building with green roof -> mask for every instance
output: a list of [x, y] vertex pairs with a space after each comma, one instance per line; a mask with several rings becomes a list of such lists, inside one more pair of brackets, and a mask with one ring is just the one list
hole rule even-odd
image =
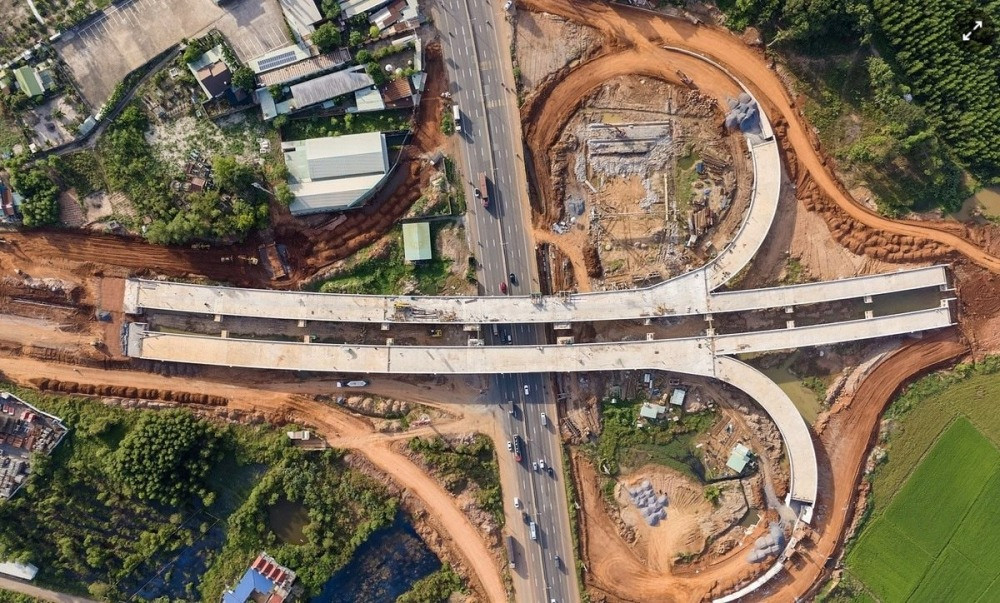
[[44, 94], [45, 89], [39, 73], [29, 66], [24, 66], [14, 70], [14, 75], [20, 90], [30, 97], [40, 96]]
[[404, 257], [407, 262], [423, 261], [432, 259], [433, 253], [433, 247], [431, 237], [429, 222], [417, 222], [415, 223], [404, 223], [402, 227], [403, 235]]

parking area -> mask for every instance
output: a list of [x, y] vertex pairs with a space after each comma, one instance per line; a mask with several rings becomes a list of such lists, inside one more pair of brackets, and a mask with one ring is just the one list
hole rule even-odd
[[211, 0], [131, 0], [107, 9], [99, 16], [68, 32], [56, 44], [57, 51], [69, 68], [85, 99], [95, 110], [107, 100], [114, 88], [126, 75], [182, 40], [199, 36], [213, 28], [218, 29], [230, 42], [239, 58], [245, 61], [289, 42], [278, 0], [236, 0], [219, 7]]

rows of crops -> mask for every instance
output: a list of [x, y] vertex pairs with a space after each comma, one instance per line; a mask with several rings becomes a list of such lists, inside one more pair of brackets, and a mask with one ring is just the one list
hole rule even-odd
[[871, 593], [883, 602], [991, 601], [994, 593], [1000, 593], [1000, 557], [983, 548], [1000, 543], [1000, 523], [995, 518], [995, 505], [1000, 496], [1000, 451], [962, 416], [949, 425], [886, 508], [871, 521], [849, 553], [847, 563], [849, 572], [864, 584]]
[[[933, 116], [944, 126], [940, 132], [959, 157], [981, 178], [997, 178], [1000, 174], [1000, 148], [996, 144], [1000, 131], [1000, 105], [996, 102], [1000, 89], [1000, 78], [996, 69], [1000, 54], [1000, 46], [995, 44], [997, 34], [995, 19], [1000, 13], [1000, 1], [975, 2], [968, 0], [928, 0], [905, 2], [894, 0], [875, 0], [873, 4], [879, 28], [893, 49], [895, 59], [903, 73], [899, 74]], [[984, 28], [973, 31], [976, 20], [984, 22]], [[973, 33], [972, 39], [963, 42], [962, 33]]]

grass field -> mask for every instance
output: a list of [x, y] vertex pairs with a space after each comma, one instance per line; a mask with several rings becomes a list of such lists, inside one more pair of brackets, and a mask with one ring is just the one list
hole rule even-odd
[[996, 519], [995, 505], [1000, 496], [1000, 417], [995, 410], [1000, 399], [1000, 364], [995, 357], [975, 366], [961, 365], [954, 370], [926, 377], [909, 387], [894, 403], [887, 415], [891, 425], [887, 461], [876, 471], [873, 481], [873, 506], [868, 524], [853, 544], [846, 559], [847, 577], [824, 601], [911, 601], [915, 602], [964, 601], [984, 603], [1000, 599], [1000, 557], [992, 549], [1000, 539], [1000, 523]]
[[[981, 549], [983, 542], [974, 529], [980, 522], [977, 514], [968, 513], [971, 507], [992, 504], [995, 493], [987, 485], [995, 485], [1000, 474], [1000, 453], [967, 419], [960, 418], [950, 425], [886, 509], [863, 533], [848, 557], [849, 570], [883, 601], [936, 601], [951, 600], [974, 601], [1000, 572], [1000, 559], [987, 559], [975, 554], [985, 567], [971, 563], [963, 551]], [[949, 590], [969, 595], [961, 598], [939, 598]], [[966, 575], [971, 572], [977, 575], [975, 581]], [[965, 523], [966, 519], [973, 521], [968, 529]]]

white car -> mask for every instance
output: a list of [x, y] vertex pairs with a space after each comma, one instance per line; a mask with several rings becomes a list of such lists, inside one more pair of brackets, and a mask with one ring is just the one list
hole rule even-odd
[[533, 470], [537, 472], [539, 467], [537, 462], [533, 462], [532, 465]]
[[546, 469], [546, 464], [543, 458], [538, 461], [538, 465], [542, 470]]
[[514, 497], [513, 502], [515, 508], [520, 509], [522, 505], [520, 500], [518, 497]]
[[525, 384], [523, 389], [524, 393], [525, 397], [526, 396], [530, 395], [530, 390], [529, 385]]
[[513, 445], [511, 441], [507, 441], [506, 445], [508, 450], [509, 451], [513, 451]]
[[504, 4], [504, 10], [509, 10], [513, 7], [514, 1], [515, 0], [507, 0]]

